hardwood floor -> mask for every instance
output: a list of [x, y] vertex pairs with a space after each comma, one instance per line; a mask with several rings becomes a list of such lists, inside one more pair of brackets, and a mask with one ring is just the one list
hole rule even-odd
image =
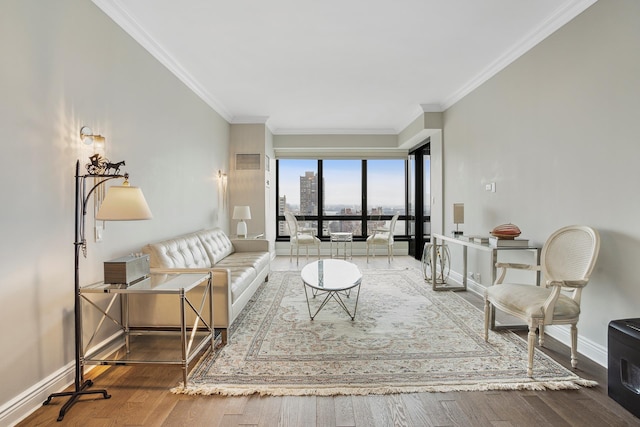
[[[106, 388], [112, 397], [107, 400], [87, 396], [74, 405], [59, 425], [74, 426], [374, 426], [551, 426], [640, 426], [639, 420], [607, 396], [606, 369], [583, 357], [579, 363], [578, 372], [582, 377], [599, 381], [597, 387], [560, 391], [499, 391], [477, 392], [425, 393], [367, 396], [299, 397], [261, 397], [256, 395], [240, 397], [198, 396], [175, 395], [167, 391], [181, 381], [181, 369], [150, 366], [118, 367], [96, 367], [86, 375], [94, 380], [96, 388]], [[54, 425], [64, 399], [55, 399], [50, 405], [41, 407], [18, 425], [23, 426], [43, 426]], [[377, 257], [367, 265], [365, 257], [355, 257], [353, 261], [362, 269], [378, 268], [418, 268], [419, 263], [409, 257], [396, 257], [390, 267], [385, 257]], [[543, 350], [564, 366], [570, 367], [568, 347], [548, 337]], [[286, 257], [278, 257], [272, 264], [273, 270], [291, 270], [304, 266], [302, 258], [298, 267]], [[482, 300], [476, 295], [468, 292], [461, 295], [480, 306]]]

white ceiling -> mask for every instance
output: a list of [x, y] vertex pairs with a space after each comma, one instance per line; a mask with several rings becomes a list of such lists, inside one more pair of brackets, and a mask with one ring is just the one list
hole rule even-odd
[[397, 133], [424, 111], [443, 111], [596, 1], [590, 0], [225, 0], [92, 0], [109, 16], [230, 123], [266, 122], [274, 134], [303, 133]]

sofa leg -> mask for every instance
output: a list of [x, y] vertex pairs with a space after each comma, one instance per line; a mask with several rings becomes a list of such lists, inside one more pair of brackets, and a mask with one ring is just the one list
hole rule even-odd
[[226, 345], [228, 341], [228, 330], [229, 329], [225, 328], [221, 330], [221, 341], [223, 345]]
[[269, 278], [268, 274], [267, 276], [265, 276], [264, 282], [268, 282]]

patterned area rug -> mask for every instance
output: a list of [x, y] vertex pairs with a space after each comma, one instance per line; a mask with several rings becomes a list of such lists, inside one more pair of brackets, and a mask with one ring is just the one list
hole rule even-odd
[[[228, 345], [204, 358], [192, 371], [187, 388], [180, 386], [173, 389], [175, 393], [198, 394], [245, 395], [257, 393], [264, 395], [354, 395], [419, 392], [526, 389], [573, 389], [597, 384], [580, 378], [539, 351], [535, 351], [534, 378], [526, 377], [527, 350], [525, 341], [509, 331], [490, 332], [488, 344], [483, 339], [483, 313], [454, 292], [433, 292], [417, 270], [364, 271], [355, 321], [351, 320], [335, 301], [330, 301], [311, 322], [299, 272], [271, 272], [269, 282], [263, 285], [236, 322]], [[354, 294], [345, 300], [347, 305], [356, 303]], [[320, 297], [311, 300], [312, 308], [322, 302]]]

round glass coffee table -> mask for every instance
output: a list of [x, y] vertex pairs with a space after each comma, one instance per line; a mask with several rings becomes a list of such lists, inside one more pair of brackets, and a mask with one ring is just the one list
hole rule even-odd
[[[312, 321], [331, 299], [335, 300], [344, 310], [348, 314], [352, 321], [355, 319], [362, 277], [361, 273], [355, 264], [346, 261], [333, 259], [327, 259], [312, 262], [304, 267], [301, 272], [301, 277], [304, 284], [304, 288], [310, 317]], [[309, 299], [309, 290], [313, 299], [317, 296], [324, 296], [324, 299], [313, 315]], [[355, 287], [357, 289], [354, 308], [352, 313], [347, 306], [342, 298], [351, 298], [351, 292]]]

